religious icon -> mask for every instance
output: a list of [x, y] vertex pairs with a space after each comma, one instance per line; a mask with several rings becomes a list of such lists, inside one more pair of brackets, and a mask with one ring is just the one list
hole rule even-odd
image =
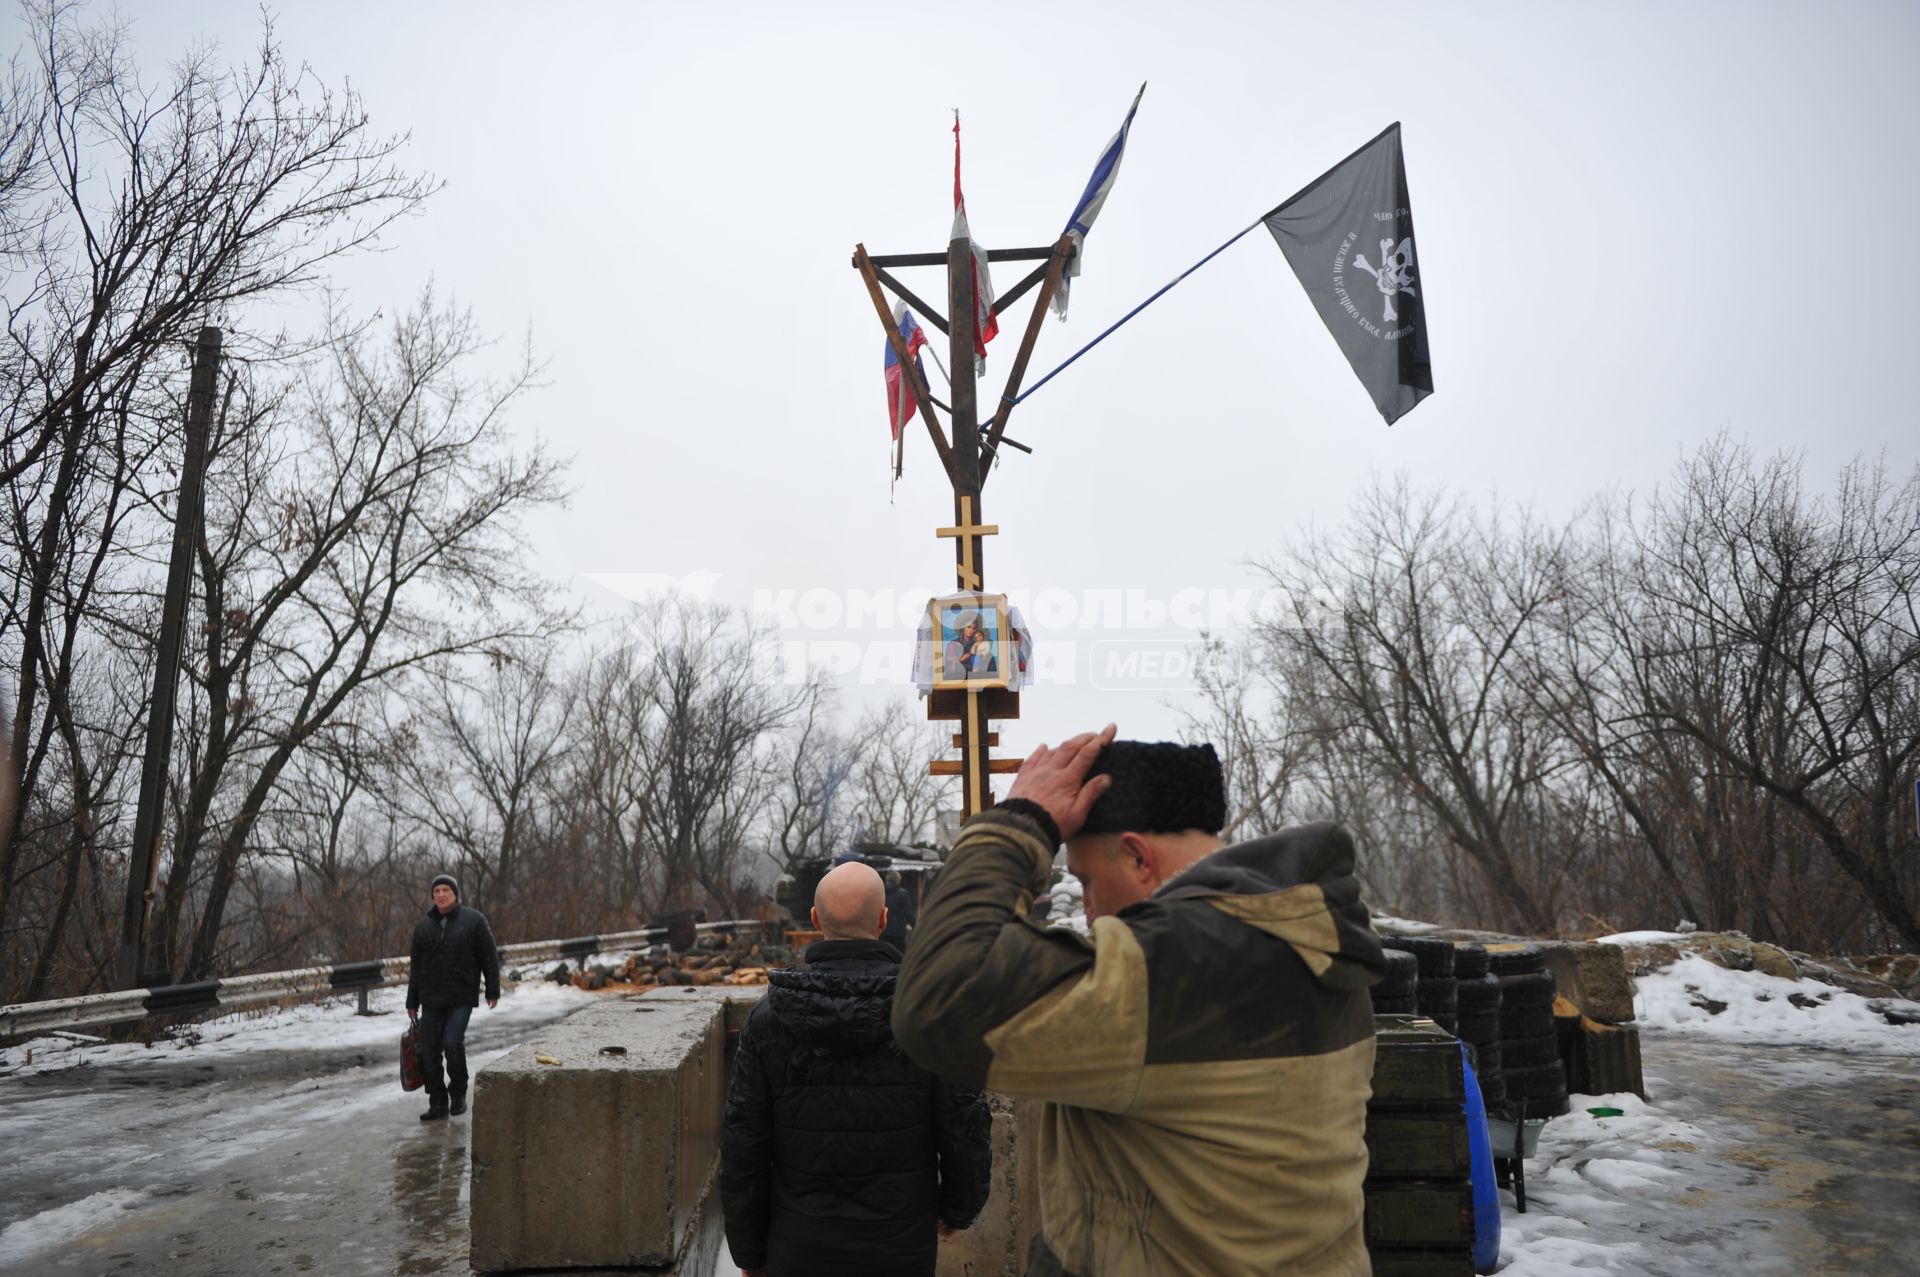
[[933, 646], [933, 685], [934, 689], [1004, 687], [1009, 684], [1017, 658], [1010, 643], [1010, 628], [1005, 596], [979, 593], [942, 596], [929, 601], [929, 631]]

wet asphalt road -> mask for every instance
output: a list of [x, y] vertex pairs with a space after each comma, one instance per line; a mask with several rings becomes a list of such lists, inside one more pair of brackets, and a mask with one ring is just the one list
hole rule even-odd
[[[1643, 1063], [1651, 1098], [1729, 1141], [1713, 1158], [1720, 1176], [1706, 1177], [1674, 1198], [1649, 1240], [1677, 1274], [1724, 1273], [1732, 1277], [1910, 1277], [1920, 1266], [1920, 1061], [1779, 1048], [1735, 1047], [1668, 1037], [1643, 1039]], [[1648, 1274], [1663, 1271], [1657, 1259]]]
[[[305, 1064], [314, 1076], [295, 1076], [271, 1066], [246, 1072], [182, 1062], [0, 1081], [0, 1225], [25, 1224], [0, 1234], [0, 1273], [231, 1276], [467, 1273], [468, 1119], [420, 1124], [421, 1098], [397, 1091], [384, 1056], [376, 1063], [348, 1055]], [[1639, 1218], [1611, 1224], [1643, 1234], [1647, 1273], [1694, 1277], [1839, 1274], [1862, 1277], [1913, 1273], [1914, 1226], [1920, 1223], [1920, 1068], [1915, 1061], [1647, 1038], [1643, 1051], [1652, 1099], [1716, 1136], [1717, 1151], [1701, 1159], [1693, 1185]], [[478, 1021], [470, 1044], [476, 1068], [525, 1029], [502, 1025], [491, 1037]]]
[[[28, 1235], [0, 1233], [0, 1274], [170, 1274], [247, 1277], [269, 1274], [430, 1274], [467, 1272], [468, 1118], [428, 1124], [416, 1120], [425, 1100], [399, 1091], [384, 1052], [378, 1062], [306, 1061], [316, 1076], [290, 1076], [284, 1067], [243, 1074], [184, 1064], [126, 1070], [91, 1068], [57, 1076], [0, 1081], [0, 1125], [7, 1153], [0, 1161], [0, 1223], [27, 1220]], [[468, 1042], [473, 1068], [502, 1051], [525, 1026], [489, 1033], [478, 1020]]]

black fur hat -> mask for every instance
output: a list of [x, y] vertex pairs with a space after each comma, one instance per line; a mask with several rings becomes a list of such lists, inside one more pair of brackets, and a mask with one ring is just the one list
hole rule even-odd
[[1225, 776], [1212, 744], [1188, 745], [1172, 742], [1115, 741], [1108, 743], [1096, 760], [1089, 775], [1110, 774], [1113, 782], [1093, 806], [1081, 831], [1088, 834], [1135, 833], [1174, 833], [1193, 829], [1217, 835], [1226, 822]]

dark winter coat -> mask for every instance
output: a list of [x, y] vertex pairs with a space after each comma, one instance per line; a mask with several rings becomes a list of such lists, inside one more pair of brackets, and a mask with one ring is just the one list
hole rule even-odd
[[729, 1087], [724, 1122], [720, 1182], [728, 1244], [737, 1266], [769, 1270], [773, 1277], [932, 1277], [936, 1264], [937, 1221], [958, 1228], [969, 1226], [988, 1197], [991, 1163], [990, 1114], [981, 1092], [941, 1080], [909, 1060], [894, 1043], [889, 1017], [900, 955], [878, 940], [831, 940], [809, 946], [804, 968], [772, 971], [770, 990], [743, 1026]]
[[911, 894], [903, 886], [890, 889], [886, 894], [887, 923], [880, 939], [903, 954], [906, 950], [910, 928], [915, 920], [915, 912]]
[[458, 903], [442, 927], [438, 908], [430, 907], [414, 929], [411, 944], [411, 965], [406, 1001], [409, 1011], [422, 1006], [437, 1008], [478, 1005], [477, 989], [484, 975], [487, 999], [496, 1001], [500, 995], [500, 967], [498, 950], [484, 914]]

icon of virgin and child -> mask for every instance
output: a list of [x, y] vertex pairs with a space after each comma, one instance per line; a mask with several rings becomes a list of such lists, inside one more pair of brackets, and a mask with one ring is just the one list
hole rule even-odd
[[992, 613], [956, 607], [947, 610], [941, 616], [943, 667], [943, 679], [954, 681], [990, 677], [998, 672], [996, 618]]

